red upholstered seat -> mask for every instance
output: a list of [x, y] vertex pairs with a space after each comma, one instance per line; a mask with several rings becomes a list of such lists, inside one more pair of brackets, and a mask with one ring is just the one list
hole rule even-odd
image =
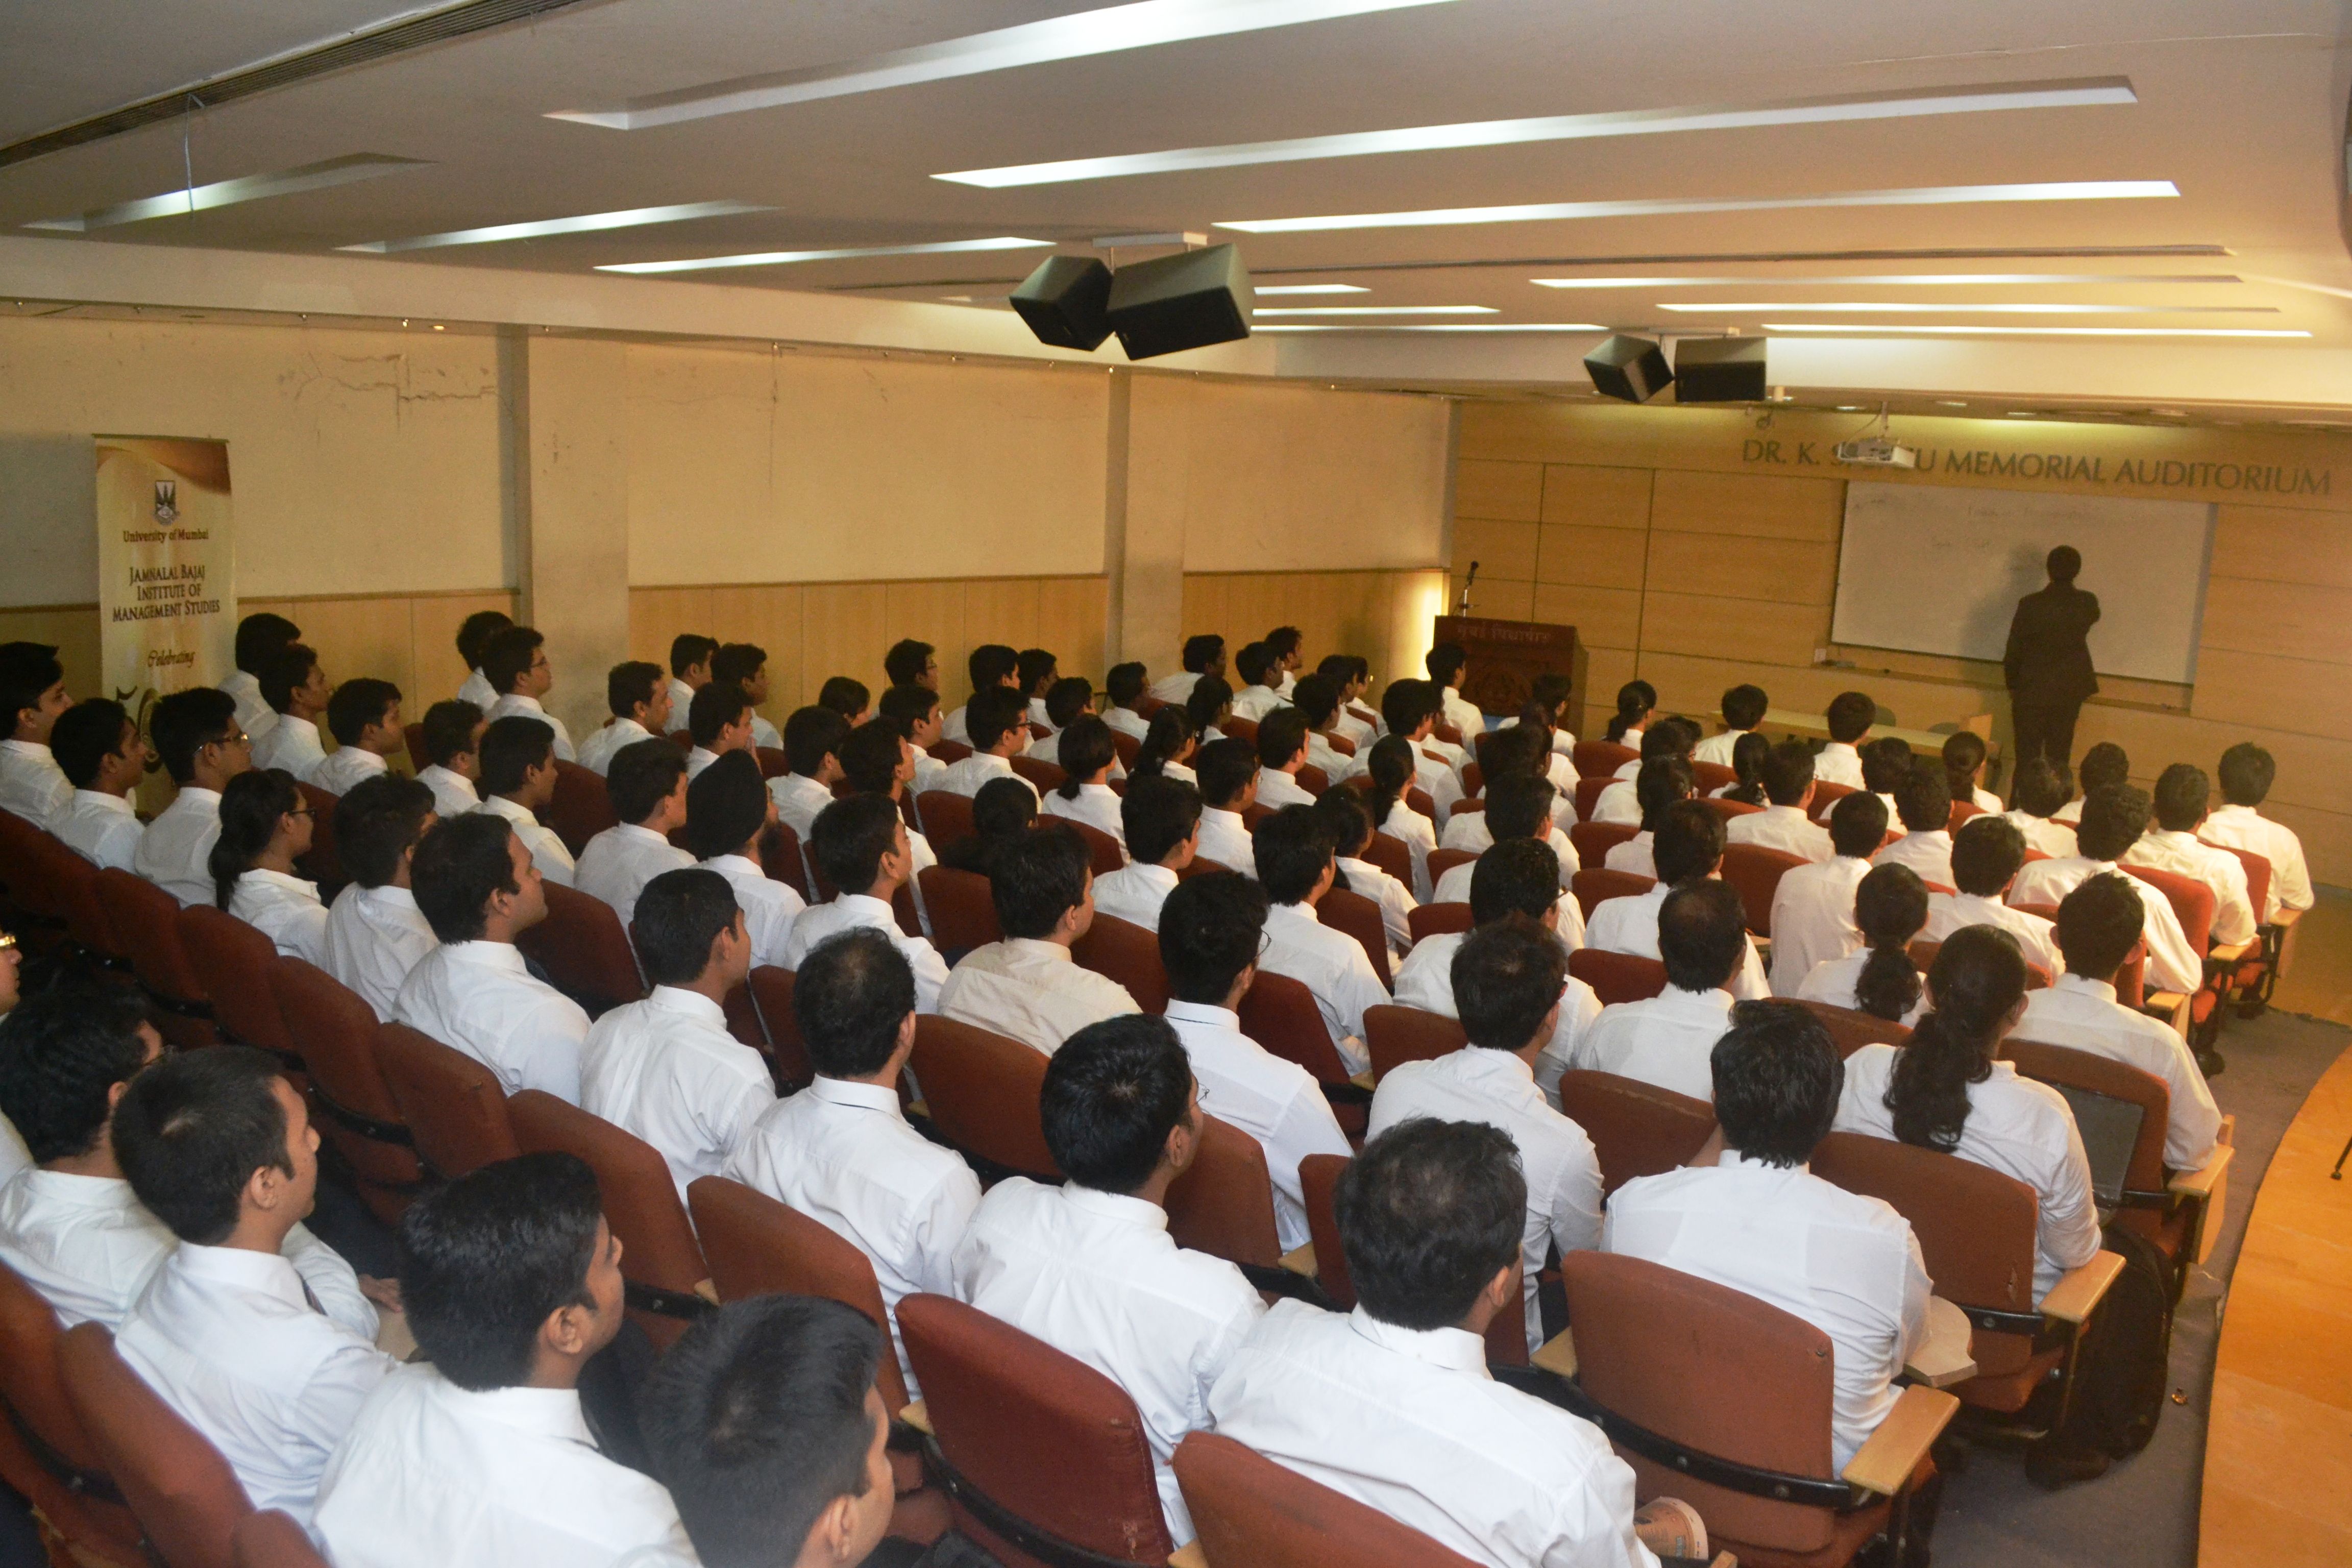
[[2127, 1064], [2091, 1053], [2012, 1037], [2002, 1041], [2000, 1053], [2023, 1076], [2058, 1087], [2071, 1097], [2094, 1096], [2136, 1107], [2139, 1112], [2137, 1132], [2124, 1175], [2125, 1202], [2114, 1223], [2152, 1240], [2173, 1267], [2175, 1293], [2185, 1280], [2186, 1265], [2193, 1262], [2198, 1229], [2206, 1218], [2200, 1205], [2175, 1199], [2168, 1192], [2169, 1174], [2162, 1156], [2169, 1118], [2169, 1090], [2164, 1080]]
[[1957, 833], [1964, 823], [1972, 817], [1984, 815], [1983, 809], [1970, 801], [1955, 799], [1952, 803], [1948, 818], [1948, 831]]
[[1003, 931], [995, 912], [989, 880], [979, 874], [935, 865], [918, 874], [926, 908], [929, 912], [935, 943], [943, 953], [954, 953], [1003, 940]]
[[617, 914], [601, 900], [551, 881], [544, 886], [548, 912], [545, 920], [516, 936], [516, 946], [544, 971], [551, 984], [579, 1003], [593, 1016], [613, 1007], [643, 999], [646, 993], [634, 953]]
[[339, 797], [317, 786], [298, 781], [298, 787], [307, 806], [312, 812], [312, 842], [301, 863], [304, 875], [318, 883], [321, 897], [330, 903], [349, 879], [341, 864], [335, 840], [334, 825], [335, 809]]
[[1906, 1042], [1911, 1032], [1906, 1026], [1856, 1010], [1848, 1009], [1816, 1001], [1800, 998], [1797, 1002], [1823, 1023], [1841, 1058], [1849, 1057], [1864, 1045], [1881, 1043], [1898, 1046]]
[[1662, 961], [1588, 948], [1579, 949], [1570, 956], [1570, 973], [1591, 986], [1604, 1005], [1647, 999], [1657, 995], [1664, 989], [1666, 975]]
[[1559, 1089], [1561, 1112], [1583, 1129], [1594, 1145], [1606, 1192], [1639, 1176], [1662, 1173], [1685, 1163], [1704, 1145], [1715, 1128], [1713, 1107], [1707, 1102], [1638, 1080], [1597, 1071], [1572, 1069], [1562, 1074]]
[[1084, 967], [1110, 978], [1125, 987], [1144, 1013], [1164, 1013], [1170, 997], [1170, 984], [1160, 954], [1157, 933], [1124, 920], [1097, 913], [1086, 935], [1071, 949], [1074, 961]]
[[1361, 893], [1333, 888], [1317, 906], [1317, 913], [1322, 923], [1357, 939], [1384, 988], [1392, 986], [1384, 914], [1381, 904]]
[[1263, 1148], [1250, 1133], [1202, 1112], [1193, 1163], [1171, 1183], [1166, 1197], [1170, 1233], [1179, 1246], [1245, 1266], [1270, 1268], [1279, 1266], [1281, 1253], [1275, 1222], [1273, 1192]]
[[1756, 936], [1768, 937], [1770, 933], [1770, 911], [1780, 877], [1808, 863], [1802, 857], [1751, 844], [1735, 844], [1727, 846], [1719, 875], [1739, 893], [1748, 929]]
[[1463, 901], [1447, 901], [1417, 905], [1407, 916], [1409, 930], [1415, 944], [1432, 935], [1471, 931], [1475, 923], [1471, 905]]
[[1606, 781], [1626, 763], [1639, 761], [1640, 753], [1636, 749], [1615, 742], [1599, 740], [1586, 740], [1576, 742], [1571, 751], [1572, 764], [1581, 778], [1601, 777]]
[[68, 938], [98, 957], [119, 964], [129, 963], [130, 954], [107, 916], [98, 890], [99, 868], [47, 833], [33, 830], [19, 836], [26, 858], [5, 879], [46, 916], [62, 921]]
[[1836, 800], [1854, 792], [1854, 787], [1817, 779], [1814, 785], [1811, 815], [1815, 821], [1825, 825]]
[[323, 971], [301, 960], [280, 956], [276, 959], [268, 980], [286, 1026], [305, 1064], [318, 1124], [352, 1170], [363, 1200], [386, 1223], [397, 1221], [425, 1174], [407, 1128], [376, 1057], [379, 1021], [367, 1002]]
[[1715, 791], [1735, 784], [1738, 780], [1736, 769], [1724, 764], [1694, 760], [1691, 763], [1696, 794], [1704, 798], [1712, 798]]
[[1242, 739], [1255, 747], [1257, 740], [1257, 725], [1255, 721], [1233, 716], [1219, 727], [1222, 732], [1228, 737]]
[[1117, 838], [1092, 825], [1066, 818], [1055, 818], [1078, 834], [1088, 848], [1090, 868], [1096, 877], [1108, 875], [1123, 868], [1128, 858]]
[[1584, 774], [1575, 786], [1574, 795], [1575, 814], [1580, 823], [1591, 821], [1600, 796], [1614, 780], [1611, 773]]
[[[62, 1330], [50, 1305], [11, 1270], [0, 1265], [0, 1399], [6, 1403], [6, 1418], [0, 1418], [0, 1478], [35, 1506], [68, 1541], [107, 1563], [131, 1568], [143, 1562], [139, 1524], [125, 1507], [103, 1497], [104, 1458], [68, 1399], [57, 1355]], [[35, 1442], [47, 1453], [36, 1456]]]
[[763, 781], [787, 775], [790, 771], [789, 757], [781, 748], [754, 747], [754, 752]]
[[618, 816], [611, 803], [605, 779], [584, 766], [557, 759], [554, 795], [542, 816], [543, 825], [553, 829], [575, 858], [597, 834], [618, 824]]
[[1426, 859], [1427, 871], [1433, 891], [1445, 874], [1457, 867], [1475, 863], [1479, 852], [1474, 850], [1440, 848], [1430, 852]]
[[1572, 876], [1572, 889], [1584, 918], [1589, 921], [1599, 904], [1612, 898], [1641, 895], [1655, 885], [1655, 879], [1636, 873], [1609, 869], [1596, 861], [1589, 863]]
[[401, 1114], [411, 1131], [419, 1158], [431, 1173], [453, 1180], [486, 1164], [513, 1157], [520, 1152], [508, 1117], [505, 1094], [494, 1074], [481, 1063], [403, 1024], [382, 1025], [377, 1038], [377, 1059]]
[[1068, 774], [1055, 763], [1024, 754], [1017, 754], [1008, 759], [1014, 773], [1029, 781], [1041, 795], [1059, 787]]
[[1569, 836], [1581, 867], [1595, 869], [1603, 868], [1608, 852], [1618, 845], [1635, 837], [1640, 830], [1636, 825], [1580, 821], [1570, 827]]
[[179, 902], [169, 893], [127, 871], [110, 868], [98, 873], [95, 886], [110, 923], [124, 944], [141, 984], [160, 1007], [163, 1032], [173, 1045], [185, 1048], [217, 1043], [211, 1003], [178, 937]]
[[771, 1073], [781, 1095], [794, 1092], [814, 1079], [814, 1068], [807, 1056], [793, 1005], [793, 973], [771, 965], [759, 965], [751, 971], [744, 988], [761, 1037], [758, 1047], [767, 1053]]
[[275, 996], [270, 976], [278, 958], [273, 941], [251, 924], [215, 908], [199, 905], [181, 910], [177, 918], [181, 944], [205, 994], [213, 998], [215, 1024], [236, 1041], [269, 1051], [293, 1066], [299, 1057]]
[[768, 826], [761, 839], [761, 862], [764, 874], [792, 888], [806, 902], [814, 900], [814, 891], [809, 874], [809, 860], [798, 834], [789, 826], [780, 822]]
[[951, 791], [929, 789], [918, 796], [918, 810], [925, 825], [924, 830], [935, 852], [943, 853], [950, 846], [974, 834], [971, 798]]
[[1466, 1045], [1466, 1036], [1459, 1021], [1416, 1008], [1399, 1005], [1369, 1007], [1365, 1014], [1366, 1044], [1371, 1061], [1370, 1070], [1377, 1081], [1403, 1063], [1442, 1058]]
[[1403, 841], [1385, 832], [1375, 832], [1362, 858], [1409, 888], [1412, 885], [1412, 858], [1409, 846]]
[[99, 1323], [86, 1322], [66, 1332], [58, 1345], [58, 1361], [66, 1394], [105, 1467], [162, 1560], [174, 1568], [233, 1568], [231, 1537], [237, 1524], [254, 1510], [228, 1462], [147, 1385], [116, 1352], [110, 1331]]
[[1727, 824], [1737, 816], [1758, 813], [1765, 808], [1761, 805], [1723, 797], [1702, 796], [1702, 804], [1713, 812]]
[[1011, 1172], [1059, 1180], [1060, 1173], [1045, 1143], [1038, 1103], [1048, 1058], [1021, 1042], [942, 1016], [919, 1016], [910, 1066], [935, 1129], [953, 1147]]
[[1310, 990], [1297, 980], [1261, 969], [1237, 1008], [1240, 1032], [1270, 1052], [1305, 1068], [1322, 1086], [1343, 1131], [1352, 1137], [1361, 1136], [1366, 1127], [1368, 1098], [1354, 1085]]
[[1477, 1568], [1474, 1562], [1444, 1548], [1424, 1535], [1213, 1432], [1191, 1432], [1176, 1450], [1172, 1462], [1209, 1568], [1327, 1568], [1337, 1563], [1354, 1568]]

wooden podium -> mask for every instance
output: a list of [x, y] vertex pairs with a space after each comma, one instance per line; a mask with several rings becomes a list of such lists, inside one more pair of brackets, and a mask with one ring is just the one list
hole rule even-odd
[[1434, 641], [1462, 646], [1467, 660], [1462, 693], [1491, 718], [1515, 720], [1528, 699], [1534, 679], [1542, 674], [1564, 674], [1572, 683], [1567, 727], [1580, 738], [1585, 732], [1583, 721], [1587, 697], [1586, 654], [1574, 627], [1549, 624], [1443, 615], [1434, 621]]

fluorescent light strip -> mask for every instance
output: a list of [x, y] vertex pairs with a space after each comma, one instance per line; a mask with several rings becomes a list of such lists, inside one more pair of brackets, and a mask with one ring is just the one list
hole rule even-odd
[[772, 207], [731, 201], [720, 201], [630, 209], [554, 219], [508, 224], [397, 239], [367, 242], [337, 247], [344, 251], [383, 255], [422, 249], [613, 230], [709, 217], [773, 211]]
[[1049, 247], [1054, 241], [1006, 237], [974, 240], [904, 245], [770, 252], [597, 266], [596, 270], [639, 275], [650, 275], [855, 258]]
[[807, 101], [1185, 41], [1234, 35], [1435, 4], [1451, 0], [1143, 0], [805, 68], [743, 77], [631, 100], [612, 108], [552, 111], [548, 117], [613, 129], [634, 131]]
[[1255, 286], [1254, 292], [1257, 297], [1291, 296], [1341, 295], [1369, 293], [1370, 289], [1365, 287], [1343, 284], [1318, 284], [1314, 285], [1268, 286]]
[[273, 173], [246, 176], [82, 212], [69, 216], [37, 220], [23, 226], [30, 229], [81, 233], [167, 216], [182, 216], [270, 197], [341, 185], [431, 166], [427, 161], [373, 154], [353, 154]]
[[2222, 274], [2164, 275], [2118, 274], [1897, 274], [1892, 275], [1797, 276], [1730, 278], [1716, 277], [1651, 277], [1535, 278], [1528, 280], [1537, 286], [1556, 289], [1633, 289], [1775, 287], [1889, 287], [2102, 285], [2141, 284], [2166, 286], [2205, 283], [2235, 284], [2245, 280], [2236, 276]]
[[1786, 311], [1797, 307], [1811, 312], [1846, 313], [1987, 313], [2029, 315], [2195, 313], [2279, 313], [2275, 306], [2244, 306], [2032, 302], [1804, 302], [1780, 301], [1730, 303], [1660, 303], [1656, 309], [1671, 312], [1749, 315]]
[[1219, 222], [1213, 226], [1251, 233], [1286, 233], [1584, 219], [1606, 217], [1771, 210], [2174, 197], [2180, 194], [2171, 181], [2095, 181], [1903, 188], [1785, 197], [1668, 198], [1538, 204]]
[[1273, 324], [1253, 327], [1253, 333], [1290, 332], [1446, 332], [1528, 333], [1558, 332], [1591, 333], [1607, 332], [1607, 327], [1591, 323], [1463, 323], [1391, 324], [1367, 322], [1344, 324]]
[[1749, 106], [1709, 106], [1618, 111], [1457, 123], [1066, 160], [940, 174], [935, 179], [986, 188], [1006, 188], [1194, 170], [1369, 155], [1687, 132], [1891, 119], [1972, 112], [2135, 103], [2137, 100], [2126, 78], [2000, 84], [1925, 92], [1905, 89], [1781, 100]]
[[2221, 339], [2308, 339], [2314, 334], [2301, 330], [2103, 327], [2049, 327], [1925, 325], [1904, 323], [1763, 323], [1764, 331], [1781, 332], [2021, 336], [2214, 338]]
[[1478, 305], [1433, 305], [1429, 306], [1360, 306], [1253, 309], [1253, 317], [1359, 317], [1408, 315], [1489, 315], [1498, 313], [1496, 308]]

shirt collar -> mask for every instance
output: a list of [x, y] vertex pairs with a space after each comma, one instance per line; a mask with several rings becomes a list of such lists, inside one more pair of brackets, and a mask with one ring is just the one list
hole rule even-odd
[[386, 884], [373, 888], [360, 888], [357, 894], [363, 900], [409, 911], [416, 911], [418, 908], [412, 889]]
[[1230, 810], [1204, 805], [1202, 811], [1202, 820], [1213, 818], [1237, 823], [1241, 820], [1240, 814]]
[[528, 974], [527, 967], [522, 954], [512, 943], [478, 940], [444, 944], [441, 950], [452, 961], [506, 971], [517, 974]]
[[1703, 991], [1687, 990], [1670, 982], [1654, 999], [1658, 1003], [1678, 1009], [1727, 1015], [1735, 1000], [1729, 993], [1720, 988], [1712, 988]]
[[1235, 1033], [1239, 1032], [1237, 1012], [1218, 1005], [1171, 1000], [1167, 1005], [1164, 1016], [1171, 1020], [1213, 1026]]
[[688, 1016], [709, 1026], [724, 1030], [726, 1025], [724, 1009], [699, 993], [679, 987], [656, 984], [648, 994], [648, 1002], [666, 1010]]
[[1123, 868], [1123, 872], [1164, 892], [1172, 891], [1181, 879], [1175, 871], [1163, 866], [1136, 862]]
[[2065, 972], [2054, 978], [2051, 985], [2051, 990], [2088, 995], [2111, 1004], [2116, 1000], [2116, 987], [2109, 982], [2100, 981]]
[[107, 810], [118, 812], [124, 816], [135, 817], [135, 808], [127, 797], [115, 795], [100, 791], [76, 789], [74, 798], [77, 803], [87, 801]]
[[129, 1211], [141, 1206], [127, 1180], [122, 1178], [94, 1176], [36, 1167], [26, 1172], [22, 1179], [52, 1199], [68, 1202], [83, 1208]]
[[1074, 962], [1070, 949], [1060, 944], [1041, 939], [1013, 937], [1005, 939], [1004, 945], [1010, 951], [1029, 958], [1066, 963]]
[[1296, 921], [1302, 921], [1307, 923], [1320, 925], [1319, 916], [1315, 906], [1302, 902], [1294, 904], [1275, 903], [1269, 906], [1268, 919], [1278, 918]]
[[319, 732], [314, 721], [300, 718], [289, 712], [279, 712], [278, 719], [278, 723], [293, 727], [293, 731], [315, 738]]
[[509, 693], [500, 698], [502, 701], [526, 711], [534, 712], [543, 712], [543, 708], [540, 701], [535, 698], [519, 693]]
[[833, 900], [850, 922], [887, 927], [893, 934], [897, 933], [896, 912], [888, 901], [874, 898], [870, 894], [842, 892]]
[[615, 735], [633, 732], [637, 739], [649, 739], [654, 738], [648, 731], [631, 717], [617, 716], [612, 721], [611, 728]]
[[1809, 1163], [1801, 1163], [1794, 1166], [1776, 1165], [1759, 1158], [1748, 1157], [1737, 1149], [1727, 1147], [1723, 1150], [1718, 1161], [1718, 1167], [1724, 1169], [1738, 1169], [1767, 1174], [1807, 1173], [1810, 1170]]
[[1349, 1316], [1349, 1326], [1358, 1335], [1381, 1348], [1444, 1370], [1488, 1377], [1484, 1340], [1464, 1330], [1450, 1327], [1426, 1331], [1416, 1331], [1376, 1320], [1360, 1304]]
[[576, 1443], [594, 1451], [594, 1438], [585, 1421], [577, 1388], [546, 1389], [517, 1385], [481, 1391], [465, 1390], [436, 1370], [428, 1373], [442, 1382], [444, 1398], [488, 1420], [531, 1435]]
[[485, 797], [481, 802], [481, 808], [506, 818], [518, 825], [534, 826], [539, 825], [536, 816], [530, 809], [506, 796], [494, 795]]
[[1465, 1046], [1453, 1053], [1462, 1070], [1475, 1076], [1492, 1075], [1507, 1078], [1532, 1087], [1534, 1080], [1532, 1065], [1516, 1053], [1475, 1046]]
[[12, 738], [0, 742], [0, 748], [45, 761], [53, 761], [52, 749], [47, 743], [19, 741]]
[[299, 1274], [281, 1254], [232, 1247], [202, 1246], [183, 1241], [175, 1253], [175, 1267], [184, 1274], [229, 1287], [263, 1292], [296, 1307], [307, 1307], [303, 1283]]
[[279, 889], [312, 902], [318, 902], [317, 883], [261, 867], [241, 873], [238, 883], [257, 883]]
[[177, 810], [184, 803], [192, 808], [202, 808], [216, 816], [221, 799], [220, 793], [192, 784], [179, 785], [173, 805], [166, 810]]
[[668, 847], [668, 841], [666, 836], [636, 824], [615, 824], [614, 832], [622, 837]]
[[903, 1120], [900, 1103], [897, 1090], [881, 1085], [835, 1079], [818, 1074], [802, 1092], [814, 1096], [820, 1102], [852, 1109], [883, 1111], [894, 1118]]
[[1169, 1222], [1166, 1211], [1160, 1205], [1131, 1196], [1108, 1193], [1069, 1183], [1061, 1188], [1066, 1203], [1080, 1211], [1141, 1230], [1167, 1231]]
[[745, 856], [730, 853], [711, 858], [701, 863], [707, 868], [726, 874], [730, 872], [755, 877], [764, 877], [763, 868]]
[[1824, 744], [1824, 752], [1835, 752], [1843, 756], [1858, 757], [1858, 752], [1854, 744], [1832, 741]]

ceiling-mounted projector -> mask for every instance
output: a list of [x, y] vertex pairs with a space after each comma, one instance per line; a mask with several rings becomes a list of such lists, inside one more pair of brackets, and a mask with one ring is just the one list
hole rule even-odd
[[1916, 450], [1884, 436], [1874, 436], [1837, 443], [1833, 448], [1834, 460], [1844, 465], [1913, 469], [1917, 467], [1918, 456]]

